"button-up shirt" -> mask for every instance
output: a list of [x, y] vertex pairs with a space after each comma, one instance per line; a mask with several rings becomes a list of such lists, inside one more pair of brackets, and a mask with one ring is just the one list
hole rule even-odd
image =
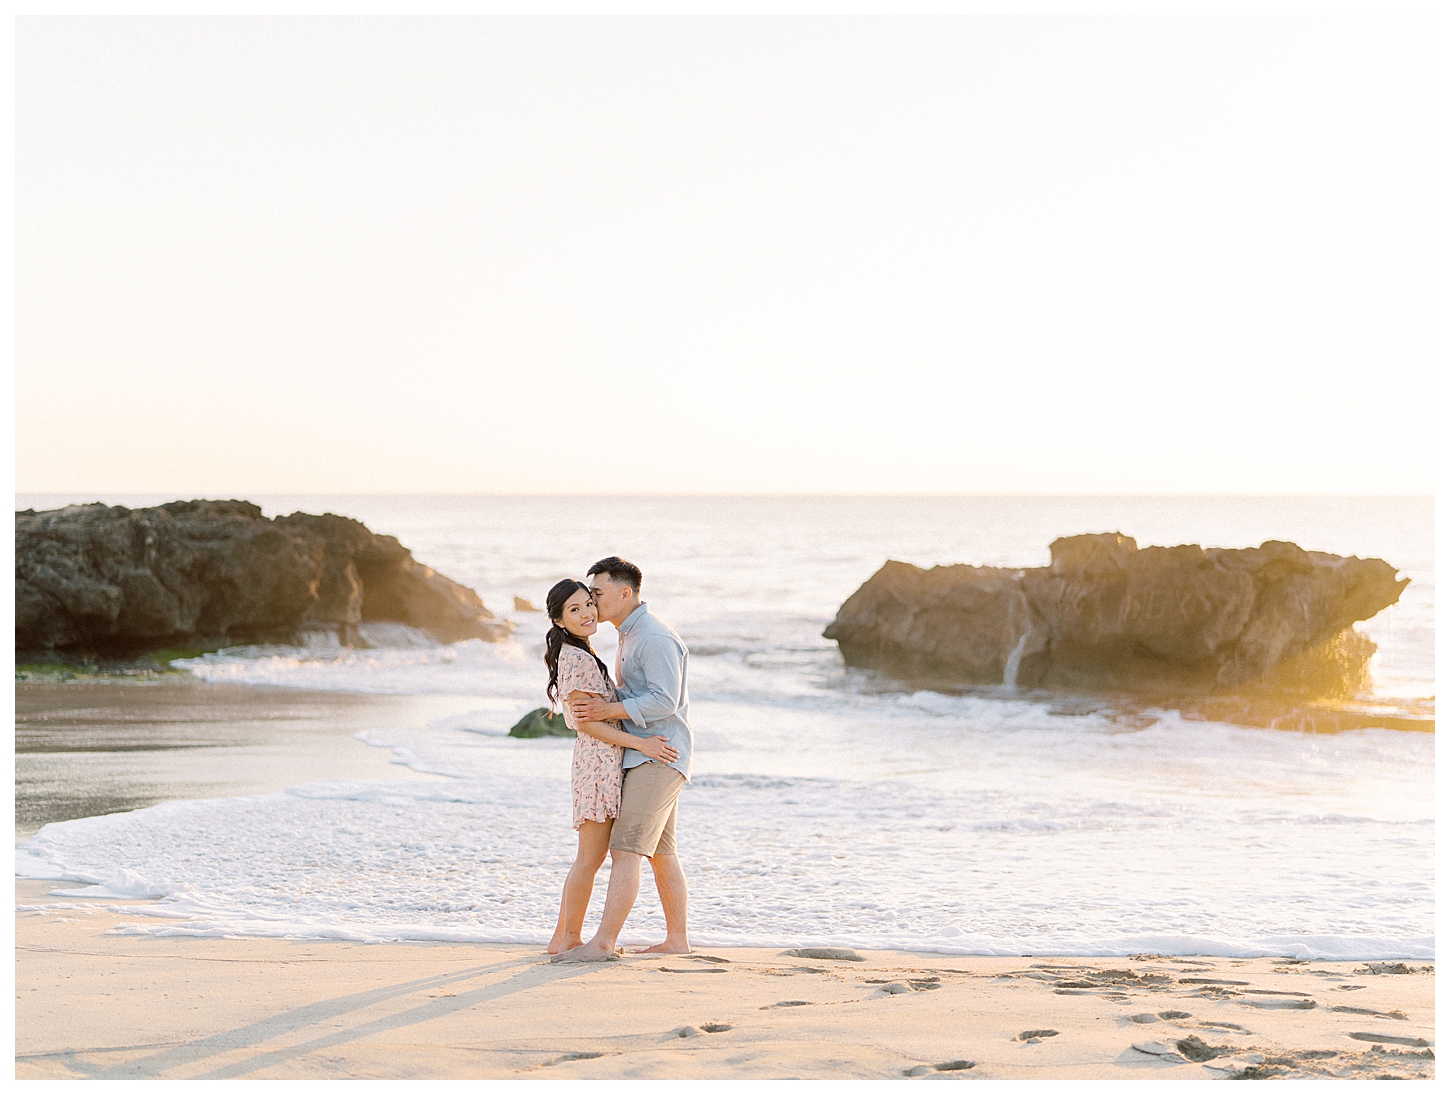
[[[642, 602], [619, 627], [620, 655], [617, 671], [619, 700], [629, 715], [622, 728], [640, 737], [665, 736], [679, 755], [671, 765], [689, 780], [691, 769], [693, 737], [688, 722], [687, 666], [689, 649], [671, 627], [648, 612], [646, 603]], [[626, 749], [622, 765], [626, 769], [645, 763], [650, 759], [636, 749]]]

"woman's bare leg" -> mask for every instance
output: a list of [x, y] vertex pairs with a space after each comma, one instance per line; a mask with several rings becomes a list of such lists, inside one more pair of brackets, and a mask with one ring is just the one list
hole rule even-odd
[[564, 883], [558, 920], [554, 934], [548, 946], [548, 953], [557, 954], [581, 944], [583, 923], [590, 900], [596, 875], [608, 853], [613, 821], [602, 822], [583, 821], [578, 831], [578, 852]]

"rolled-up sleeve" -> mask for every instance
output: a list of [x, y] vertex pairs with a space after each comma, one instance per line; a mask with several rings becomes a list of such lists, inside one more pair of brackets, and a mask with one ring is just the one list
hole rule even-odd
[[634, 656], [645, 680], [644, 690], [621, 691], [621, 702], [632, 723], [645, 729], [649, 724], [674, 714], [680, 709], [684, 679], [684, 651], [674, 642], [663, 636], [651, 635], [641, 641]]

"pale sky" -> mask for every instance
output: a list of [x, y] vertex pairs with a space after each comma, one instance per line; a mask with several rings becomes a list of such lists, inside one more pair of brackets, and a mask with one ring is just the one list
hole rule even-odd
[[1429, 9], [1361, 6], [1357, 15], [1269, 8], [1257, 14], [926, 18], [22, 18], [17, 29], [17, 491], [241, 496], [292, 493], [1084, 492], [1433, 493], [1434, 57]]

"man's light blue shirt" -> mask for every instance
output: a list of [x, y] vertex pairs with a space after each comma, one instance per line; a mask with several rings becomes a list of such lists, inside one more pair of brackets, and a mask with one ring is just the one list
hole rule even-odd
[[[687, 665], [689, 649], [670, 626], [648, 612], [646, 603], [642, 602], [618, 628], [621, 642], [620, 680], [617, 684], [618, 697], [630, 718], [622, 723], [624, 729], [640, 737], [665, 736], [678, 753], [678, 759], [670, 764], [688, 780], [691, 772], [693, 736], [688, 721]], [[626, 770], [644, 763], [650, 759], [636, 749], [626, 749], [622, 765]]]

